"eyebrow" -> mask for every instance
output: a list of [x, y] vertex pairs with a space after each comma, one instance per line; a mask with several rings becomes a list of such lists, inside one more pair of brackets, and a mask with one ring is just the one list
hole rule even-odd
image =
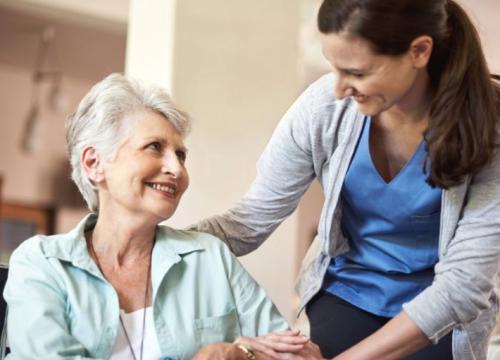
[[366, 69], [352, 68], [342, 68], [336, 67], [337, 70], [346, 73], [363, 73], [367, 71]]

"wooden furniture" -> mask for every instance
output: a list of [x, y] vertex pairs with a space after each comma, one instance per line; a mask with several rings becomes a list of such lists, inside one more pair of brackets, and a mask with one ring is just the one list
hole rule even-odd
[[48, 206], [38, 206], [19, 203], [7, 202], [0, 202], [0, 262], [7, 262], [13, 250], [23, 241], [36, 234], [53, 234], [55, 225], [55, 209]]
[[4, 202], [0, 204], [0, 220], [5, 221], [5, 220], [22, 222], [32, 224], [36, 230], [36, 233], [45, 234], [54, 234], [55, 214], [54, 208], [47, 206], [37, 206], [21, 204], [19, 203]]

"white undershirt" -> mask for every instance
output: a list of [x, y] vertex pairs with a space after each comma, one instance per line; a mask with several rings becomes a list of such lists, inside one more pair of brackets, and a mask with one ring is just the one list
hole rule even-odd
[[[137, 360], [140, 360], [140, 354], [143, 323], [143, 313], [144, 309], [140, 309], [130, 313], [125, 313], [122, 309], [120, 312], [122, 319], [136, 356]], [[143, 360], [157, 360], [162, 358], [154, 326], [152, 306], [151, 307], [146, 308], [146, 314], [144, 335]], [[115, 344], [114, 344], [110, 360], [133, 360], [133, 356], [131, 352], [121, 324], [119, 324], [116, 340]]]

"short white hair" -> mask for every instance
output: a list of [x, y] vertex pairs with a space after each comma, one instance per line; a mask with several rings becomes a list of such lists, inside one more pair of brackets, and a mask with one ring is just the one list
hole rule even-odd
[[85, 173], [81, 159], [83, 150], [91, 145], [105, 159], [112, 160], [120, 147], [126, 139], [126, 133], [120, 130], [123, 117], [138, 110], [151, 110], [162, 114], [176, 129], [184, 139], [190, 130], [190, 118], [186, 113], [176, 108], [168, 93], [163, 89], [157, 86], [144, 83], [117, 73], [108, 76], [98, 83], [94, 85], [81, 101], [75, 113], [66, 120], [66, 136], [69, 160], [72, 168], [72, 178], [92, 212], [98, 212], [99, 206], [98, 193], [95, 186]]

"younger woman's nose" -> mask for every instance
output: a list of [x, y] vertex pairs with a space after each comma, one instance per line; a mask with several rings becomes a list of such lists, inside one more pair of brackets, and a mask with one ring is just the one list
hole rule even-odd
[[347, 81], [340, 76], [338, 76], [335, 80], [334, 88], [334, 92], [335, 98], [339, 99], [343, 99], [347, 97], [351, 96], [355, 93], [354, 92], [353, 88], [347, 83]]

